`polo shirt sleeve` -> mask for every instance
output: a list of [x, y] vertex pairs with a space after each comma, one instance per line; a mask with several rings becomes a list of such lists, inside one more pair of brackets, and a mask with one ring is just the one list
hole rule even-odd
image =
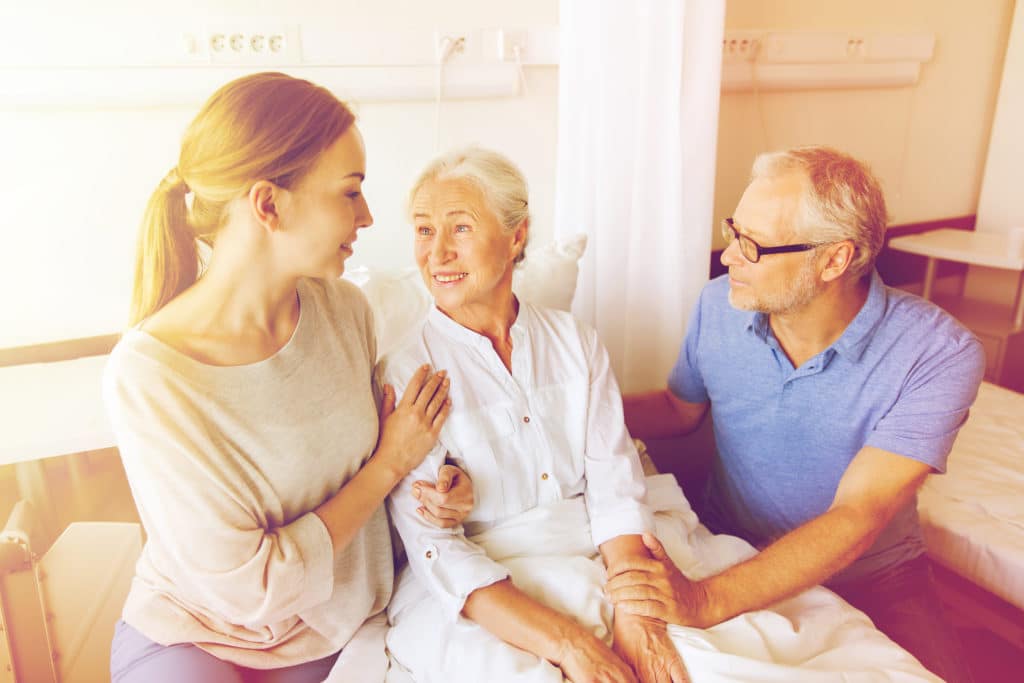
[[686, 335], [677, 360], [669, 376], [668, 383], [669, 390], [679, 399], [692, 403], [705, 403], [710, 400], [698, 362], [698, 354], [701, 332], [702, 309], [705, 304], [706, 287], [702, 292], [692, 313], [687, 329]]
[[908, 377], [897, 401], [878, 423], [868, 437], [866, 445], [878, 448], [926, 463], [939, 472], [945, 472], [947, 458], [959, 430], [966, 420], [970, 408], [976, 397], [985, 369], [984, 351], [979, 341], [972, 336], [966, 338], [951, 351], [923, 356]]

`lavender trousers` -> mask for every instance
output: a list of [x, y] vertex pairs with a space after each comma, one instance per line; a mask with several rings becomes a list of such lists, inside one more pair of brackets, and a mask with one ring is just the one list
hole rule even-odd
[[237, 666], [219, 659], [190, 643], [163, 646], [156, 643], [122, 620], [116, 624], [111, 653], [111, 674], [113, 683], [179, 683], [184, 680], [193, 683], [319, 683], [327, 677], [337, 657], [337, 653], [324, 658], [303, 664], [278, 669], [260, 670]]

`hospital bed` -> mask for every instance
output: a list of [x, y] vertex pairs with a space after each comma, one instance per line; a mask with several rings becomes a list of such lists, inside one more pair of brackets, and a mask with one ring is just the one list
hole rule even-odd
[[[51, 545], [32, 542], [42, 521], [30, 501], [19, 506], [0, 538], [0, 633], [0, 681], [100, 681], [107, 668], [111, 630], [126, 596], [142, 542], [138, 524], [74, 523]], [[870, 680], [934, 681], [914, 660], [872, 628], [868, 620], [822, 589], [815, 589], [779, 605], [776, 612], [759, 614], [757, 624], [745, 625], [752, 617], [732, 620], [714, 630], [681, 634], [688, 648], [687, 659], [706, 680], [773, 680], [798, 681], [847, 680], [843, 665], [872, 660], [879, 667]], [[408, 317], [422, 316], [426, 303], [415, 273], [390, 273], [385, 276], [355, 272], [350, 277], [362, 286], [375, 310], [380, 348], [387, 350], [410, 328]], [[568, 309], [576, 277], [576, 263], [586, 242], [577, 239], [531, 255], [530, 267], [519, 270], [516, 292], [527, 301]], [[718, 555], [704, 550], [717, 549], [722, 561], [734, 561], [753, 549], [733, 548], [726, 537], [713, 538], [691, 514], [690, 539], [704, 545], [691, 555], [703, 562]], [[760, 657], [758, 647], [751, 649], [750, 633], [774, 634], [773, 640], [793, 640], [793, 653]], [[97, 391], [99, 361], [84, 360], [75, 365], [89, 364], [93, 379], [83, 380], [86, 390]], [[806, 648], [803, 639], [812, 636], [829, 642], [830, 652], [817, 656], [820, 647]], [[329, 681], [354, 679], [336, 669]], [[742, 659], [724, 652], [748, 654]], [[832, 667], [830, 677], [819, 666]]]
[[[672, 635], [696, 681], [814, 681], [937, 681], [911, 657], [873, 627], [869, 619], [827, 590], [816, 588], [761, 612], [743, 615], [709, 630], [677, 629]], [[676, 563], [698, 577], [712, 574], [755, 551], [735, 537], [715, 536], [700, 525], [676, 482], [689, 491], [699, 485], [707, 463], [700, 458], [677, 458], [679, 443], [659, 443], [661, 453], [642, 458], [650, 492], [656, 488], [664, 495], [666, 515], [679, 515], [663, 528], [676, 534], [659, 534]], [[429, 298], [416, 271], [375, 271], [371, 269], [354, 269], [345, 276], [362, 288], [374, 310], [379, 351], [386, 352], [398, 344], [404, 331], [413, 329], [429, 307]], [[577, 264], [586, 242], [579, 236], [532, 252], [514, 277], [513, 289], [523, 301], [569, 310], [577, 278]], [[684, 452], [714, 453], [709, 419], [703, 427], [685, 440]], [[337, 683], [354, 679], [356, 671], [340, 658], [327, 681]], [[414, 683], [395, 662], [387, 676], [388, 683]], [[575, 574], [572, 581], [556, 582], [559, 586], [583, 586]]]
[[1024, 481], [1024, 395], [990, 383], [983, 383], [969, 417], [959, 434], [949, 460], [947, 474], [930, 476], [919, 494], [918, 509], [928, 550], [936, 565], [936, 576], [954, 614], [968, 625], [982, 626], [1024, 650]]
[[142, 542], [140, 525], [133, 523], [99, 522], [78, 522], [70, 524], [44, 552], [39, 553], [40, 519], [29, 501], [19, 501], [0, 534], [0, 683], [92, 683], [109, 679], [109, 653], [113, 630], [127, 595]]

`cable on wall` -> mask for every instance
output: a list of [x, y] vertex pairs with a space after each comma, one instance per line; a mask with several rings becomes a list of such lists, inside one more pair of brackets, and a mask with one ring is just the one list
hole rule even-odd
[[768, 132], [760, 86], [760, 80], [758, 70], [759, 63], [758, 59], [761, 48], [761, 41], [757, 40], [752, 40], [750, 44], [750, 49], [752, 56], [750, 68], [751, 70], [751, 78], [757, 112], [764, 145], [763, 151], [772, 151], [773, 149]]
[[454, 53], [461, 52], [465, 49], [465, 36], [458, 37], [444, 36], [439, 40], [437, 48], [437, 62], [435, 92], [434, 134], [435, 142], [435, 153], [440, 153], [440, 138], [441, 104], [443, 95], [444, 73], [444, 67]]
[[524, 96], [529, 96], [529, 91], [525, 71], [523, 67], [522, 54], [522, 46], [516, 43], [512, 48], [512, 50], [517, 68]]

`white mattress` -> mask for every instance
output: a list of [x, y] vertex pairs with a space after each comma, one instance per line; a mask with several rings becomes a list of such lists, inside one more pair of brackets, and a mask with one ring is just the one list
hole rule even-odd
[[983, 382], [976, 402], [953, 447], [946, 475], [931, 475], [920, 492], [918, 506], [924, 535], [930, 554], [939, 562], [967, 579], [1024, 610], [1024, 395]]

